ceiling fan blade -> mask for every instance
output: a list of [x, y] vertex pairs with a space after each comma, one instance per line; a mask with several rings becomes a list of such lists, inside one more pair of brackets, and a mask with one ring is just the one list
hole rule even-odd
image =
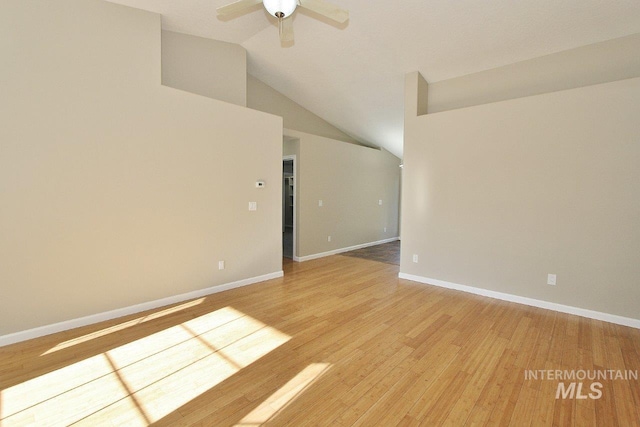
[[217, 8], [216, 11], [218, 15], [228, 15], [243, 11], [243, 10], [258, 4], [262, 3], [262, 0], [240, 0], [233, 3]]
[[307, 9], [326, 17], [339, 23], [345, 23], [349, 18], [349, 12], [323, 0], [300, 0], [299, 2], [300, 6]]
[[280, 37], [281, 42], [294, 42], [293, 23], [293, 18], [286, 18], [284, 19], [280, 19], [279, 25]]

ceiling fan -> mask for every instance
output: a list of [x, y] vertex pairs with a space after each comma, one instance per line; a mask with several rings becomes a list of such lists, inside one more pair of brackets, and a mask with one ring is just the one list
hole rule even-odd
[[235, 14], [260, 3], [262, 3], [269, 14], [278, 19], [280, 38], [282, 42], [288, 42], [293, 41], [293, 28], [291, 16], [298, 6], [312, 11], [320, 15], [339, 23], [343, 23], [347, 21], [349, 17], [348, 11], [339, 8], [323, 0], [239, 0], [235, 2], [218, 8], [217, 11], [218, 15], [222, 16]]

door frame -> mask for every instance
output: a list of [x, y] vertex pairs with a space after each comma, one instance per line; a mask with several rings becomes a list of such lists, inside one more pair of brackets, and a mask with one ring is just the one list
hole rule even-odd
[[[298, 191], [297, 162], [296, 155], [287, 155], [282, 157], [283, 169], [282, 175], [284, 178], [284, 161], [292, 161], [293, 169], [294, 192], [293, 193], [293, 227], [292, 234], [292, 259], [295, 261], [299, 261], [297, 254], [297, 217]], [[284, 205], [284, 200], [282, 200], [282, 204]]]

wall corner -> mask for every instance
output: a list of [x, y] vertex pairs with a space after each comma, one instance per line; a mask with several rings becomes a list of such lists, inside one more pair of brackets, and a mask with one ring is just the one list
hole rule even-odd
[[418, 71], [409, 73], [405, 75], [405, 119], [419, 116], [427, 114], [428, 110], [428, 83]]

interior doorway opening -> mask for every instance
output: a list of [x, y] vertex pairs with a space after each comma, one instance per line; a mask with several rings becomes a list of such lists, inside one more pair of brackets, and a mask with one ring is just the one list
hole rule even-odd
[[296, 248], [295, 230], [296, 226], [296, 211], [295, 207], [296, 199], [296, 191], [295, 156], [284, 156], [283, 161], [282, 192], [282, 242], [283, 256], [295, 260]]

